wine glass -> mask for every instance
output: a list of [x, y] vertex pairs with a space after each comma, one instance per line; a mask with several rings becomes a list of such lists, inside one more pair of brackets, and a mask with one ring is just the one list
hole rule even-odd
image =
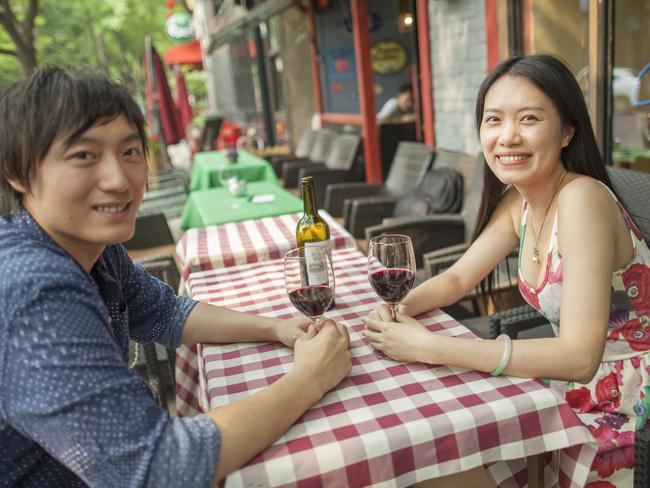
[[333, 301], [335, 289], [335, 282], [330, 252], [327, 248], [320, 246], [308, 246], [291, 250], [284, 255], [284, 263], [285, 286], [290, 300], [299, 311], [311, 319], [311, 325], [319, 329], [321, 317]]
[[415, 278], [415, 256], [410, 236], [396, 234], [374, 236], [370, 239], [368, 247], [368, 275], [370, 284], [380, 298], [389, 305], [392, 321], [396, 320], [397, 306], [412, 288]]
[[218, 179], [222, 187], [227, 189], [232, 198], [228, 205], [228, 207], [234, 210], [240, 208], [240, 204], [236, 200], [237, 197], [241, 196], [242, 181], [238, 178], [236, 169], [232, 167], [231, 163], [225, 163], [218, 169]]

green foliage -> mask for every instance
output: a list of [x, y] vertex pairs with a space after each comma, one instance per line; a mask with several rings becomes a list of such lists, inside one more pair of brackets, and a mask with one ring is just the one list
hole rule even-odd
[[[76, 0], [63, 2], [59, 0], [41, 0], [36, 25], [36, 45], [38, 65], [71, 66], [87, 66], [108, 72], [112, 77], [122, 80], [138, 98], [143, 99], [144, 85], [143, 57], [146, 34], [150, 36], [159, 54], [171, 45], [164, 31], [166, 12], [165, 2], [158, 0]], [[0, 88], [20, 78], [22, 74], [17, 58], [0, 53]], [[11, 0], [11, 5], [20, 20], [27, 5], [27, 0]], [[13, 44], [5, 31], [0, 28], [0, 49], [13, 49]]]

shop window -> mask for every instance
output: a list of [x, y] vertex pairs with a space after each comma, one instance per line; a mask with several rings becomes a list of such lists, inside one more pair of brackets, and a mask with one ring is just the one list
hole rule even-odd
[[650, 0], [615, 2], [614, 49], [614, 64], [611, 87], [613, 100], [612, 123], [612, 163], [617, 165], [650, 172], [650, 33], [647, 28], [650, 23]]

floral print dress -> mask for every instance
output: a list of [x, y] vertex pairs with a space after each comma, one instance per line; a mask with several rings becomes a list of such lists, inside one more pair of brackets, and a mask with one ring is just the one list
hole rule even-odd
[[[598, 452], [592, 466], [586, 486], [590, 488], [614, 488], [632, 486], [634, 458], [634, 431], [646, 425], [650, 407], [650, 252], [641, 232], [618, 201], [616, 201], [629, 228], [634, 249], [632, 258], [629, 263], [612, 274], [610, 315], [603, 359], [595, 376], [587, 385], [573, 382], [560, 382], [568, 402], [576, 411], [598, 442]], [[563, 273], [562, 259], [557, 246], [557, 216], [556, 212], [547, 256], [545, 275], [540, 286], [536, 288], [525, 282], [519, 265], [519, 288], [526, 301], [548, 319], [557, 335], [559, 327]], [[528, 203], [524, 202], [520, 226], [520, 255], [526, 229]]]

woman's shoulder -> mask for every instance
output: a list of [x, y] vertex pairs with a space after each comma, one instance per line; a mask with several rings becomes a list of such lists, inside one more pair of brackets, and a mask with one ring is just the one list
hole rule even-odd
[[569, 180], [560, 190], [558, 194], [558, 202], [560, 209], [573, 208], [587, 206], [593, 210], [597, 207], [617, 209], [617, 202], [610, 189], [603, 183], [589, 176], [576, 174], [571, 174]]
[[570, 179], [560, 191], [557, 198], [558, 202], [558, 208], [557, 213], [560, 219], [574, 228], [579, 228], [584, 225], [597, 226], [608, 229], [612, 231], [621, 217], [617, 200], [609, 188], [603, 183], [589, 176], [572, 174]]

